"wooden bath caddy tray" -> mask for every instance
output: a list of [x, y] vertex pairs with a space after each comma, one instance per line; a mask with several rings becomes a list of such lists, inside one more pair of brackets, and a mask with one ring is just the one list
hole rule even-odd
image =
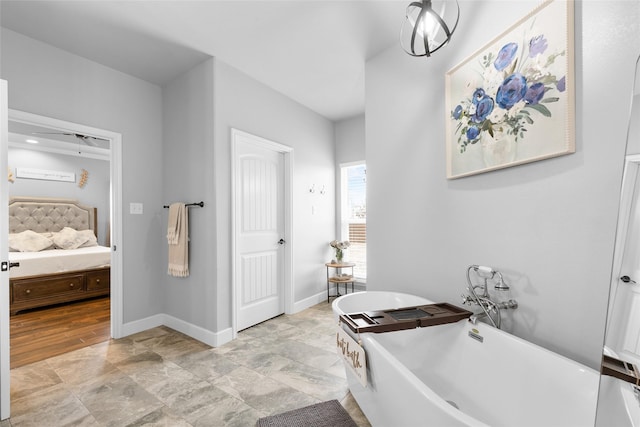
[[640, 373], [635, 365], [604, 354], [601, 366], [601, 373], [604, 375], [608, 375], [636, 385], [636, 386], [640, 386]]
[[363, 312], [344, 314], [340, 316], [340, 320], [350, 328], [354, 333], [360, 333], [371, 332], [376, 333], [387, 332], [424, 327], [456, 322], [469, 317], [474, 313], [447, 303], [438, 303], [436, 304], [422, 305], [396, 309]]

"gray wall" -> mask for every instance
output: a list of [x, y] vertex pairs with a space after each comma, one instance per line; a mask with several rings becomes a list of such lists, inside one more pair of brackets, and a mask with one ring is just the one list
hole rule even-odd
[[[233, 128], [294, 148], [293, 195], [294, 301], [299, 302], [307, 298], [312, 298], [326, 291], [326, 275], [322, 261], [330, 259], [329, 242], [334, 239], [335, 203], [333, 123], [328, 120], [222, 62], [216, 59], [214, 72], [215, 88], [214, 120], [215, 124], [215, 191], [217, 202], [217, 242], [218, 246], [217, 301], [219, 330], [230, 324], [231, 290], [230, 286], [231, 270], [231, 201], [231, 152], [230, 133]], [[328, 191], [325, 195], [308, 193], [312, 183], [319, 189], [323, 184]]]
[[363, 114], [351, 118], [342, 120], [335, 123], [335, 161], [336, 167], [343, 163], [365, 160], [366, 152], [365, 123], [365, 115]]
[[[10, 108], [107, 130], [122, 133], [123, 215], [123, 241], [120, 247], [124, 257], [124, 322], [140, 319], [162, 312], [164, 298], [162, 282], [167, 272], [159, 262], [162, 240], [159, 231], [163, 200], [162, 185], [163, 179], [162, 158], [162, 95], [159, 87], [11, 31], [2, 28], [0, 77], [8, 81]], [[130, 215], [127, 210], [130, 202], [144, 203], [144, 215]]]
[[335, 230], [338, 239], [341, 227], [341, 196], [341, 174], [340, 165], [346, 163], [361, 161], [366, 159], [365, 114], [339, 121], [335, 123], [335, 185], [336, 196], [335, 200], [336, 206], [336, 221]]
[[445, 73], [532, 9], [538, 2], [461, 2], [461, 21], [451, 43], [429, 59], [413, 59], [394, 46], [366, 63], [366, 127], [367, 131], [369, 289], [396, 289], [458, 304], [466, 286], [465, 271], [469, 264], [490, 265], [502, 271], [520, 305], [508, 322], [514, 334], [596, 368], [600, 363], [619, 198], [631, 86], [640, 40], [638, 1], [576, 2], [576, 154], [455, 180], [445, 179]]
[[[334, 208], [332, 194], [310, 202], [307, 183], [326, 183], [327, 188], [333, 188], [333, 125], [325, 119], [213, 57], [176, 79], [163, 89], [165, 170], [164, 197], [168, 203], [176, 201], [205, 201], [205, 207], [190, 209], [190, 276], [186, 278], [166, 278], [165, 312], [175, 317], [214, 332], [220, 332], [231, 327], [231, 128], [236, 128], [294, 148], [295, 173], [293, 178], [294, 218], [294, 296], [296, 303], [324, 291], [325, 277], [321, 265], [333, 234]], [[312, 215], [309, 203], [316, 203], [316, 213]], [[163, 247], [163, 262], [166, 266], [166, 249]], [[162, 220], [166, 222], [166, 211]]]
[[[1, 77], [9, 81], [9, 104], [11, 108], [123, 133], [123, 150], [124, 268], [124, 321], [129, 322], [164, 313], [214, 332], [225, 330], [231, 326], [230, 250], [231, 246], [230, 226], [231, 222], [230, 129], [234, 127], [294, 148], [293, 196], [294, 200], [294, 302], [314, 301], [326, 286], [322, 260], [330, 258], [328, 242], [334, 239], [335, 203], [333, 123], [227, 65], [213, 59], [206, 61], [169, 84], [163, 89], [3, 28]], [[205, 208], [191, 210], [191, 276], [185, 280], [166, 276], [166, 211], [162, 205], [177, 201], [191, 202], [205, 200]], [[311, 183], [328, 188], [327, 195], [311, 197], [307, 189]], [[128, 215], [129, 202], [144, 203], [144, 215]]]
[[[218, 331], [216, 317], [217, 309], [216, 290], [216, 242], [215, 221], [216, 205], [213, 187], [214, 178], [213, 137], [214, 120], [213, 103], [213, 59], [210, 59], [177, 78], [163, 89], [164, 120], [164, 196], [165, 204], [176, 202], [190, 203], [204, 201], [206, 206], [189, 208], [189, 220], [190, 238], [189, 247], [190, 275], [186, 278], [165, 277], [163, 281], [166, 287], [165, 312], [177, 318], [212, 331]], [[167, 245], [163, 242], [161, 258], [157, 261], [158, 267], [167, 271]], [[161, 236], [166, 243], [167, 208], [161, 214]]]
[[[76, 173], [76, 182], [65, 182], [16, 178], [15, 182], [9, 184], [9, 196], [55, 197], [75, 199], [88, 206], [93, 206], [97, 208], [98, 225], [98, 240], [100, 245], [105, 245], [107, 241], [108, 227], [110, 215], [110, 203], [109, 199], [110, 185], [110, 166], [108, 161], [94, 159], [80, 158], [73, 156], [26, 149], [9, 147], [8, 154], [8, 165], [15, 173], [15, 168], [32, 168]], [[78, 185], [82, 169], [86, 169], [89, 173], [88, 180], [81, 189]]]

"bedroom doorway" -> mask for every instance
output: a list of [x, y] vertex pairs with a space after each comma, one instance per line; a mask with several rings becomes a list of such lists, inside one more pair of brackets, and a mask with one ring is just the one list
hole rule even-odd
[[[74, 183], [67, 188], [73, 188], [73, 192], [65, 194], [70, 198], [98, 207], [97, 227], [99, 244], [111, 248], [110, 263], [110, 300], [109, 304], [110, 318], [110, 336], [114, 338], [122, 337], [122, 251], [120, 245], [122, 240], [121, 225], [122, 221], [121, 208], [121, 135], [114, 132], [15, 110], [8, 110], [8, 141], [3, 142], [5, 149], [32, 150], [31, 156], [37, 156], [41, 158], [75, 158], [78, 166], [72, 171]], [[26, 164], [7, 164], [12, 179], [18, 179], [17, 174], [37, 173], [47, 174], [53, 171], [38, 167], [35, 171], [29, 169]], [[47, 193], [39, 196], [51, 196], [51, 182], [47, 180], [35, 181], [43, 190], [48, 189]], [[26, 139], [38, 140], [38, 149], [33, 151]], [[99, 174], [97, 165], [105, 162], [108, 164]], [[20, 195], [12, 190], [10, 181], [8, 191], [10, 196]], [[92, 176], [89, 164], [93, 165], [95, 174]], [[99, 181], [102, 189], [96, 191], [96, 185]], [[87, 180], [90, 184], [93, 177], [94, 186], [87, 185]], [[66, 174], [59, 174], [65, 178]]]

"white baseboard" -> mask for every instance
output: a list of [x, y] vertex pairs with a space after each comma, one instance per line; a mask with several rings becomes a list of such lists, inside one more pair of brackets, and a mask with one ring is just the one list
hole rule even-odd
[[146, 318], [130, 322], [124, 323], [122, 326], [122, 337], [124, 337], [148, 330], [157, 327], [164, 325], [163, 319], [164, 315], [162, 314], [158, 314]]
[[164, 325], [197, 340], [214, 347], [218, 347], [232, 340], [232, 330], [230, 327], [219, 332], [213, 332], [169, 315], [165, 315], [165, 321]]
[[219, 332], [212, 332], [201, 327], [166, 314], [159, 314], [145, 318], [123, 324], [123, 337], [127, 336], [160, 326], [166, 326], [213, 347], [218, 347], [232, 340], [232, 329], [228, 328]]
[[[138, 333], [155, 327], [166, 326], [213, 347], [218, 347], [233, 340], [233, 331], [231, 327], [218, 332], [213, 332], [167, 314], [158, 314], [146, 318], [122, 324], [122, 336], [124, 337]], [[327, 295], [325, 290], [300, 301], [295, 302], [293, 306], [293, 312], [288, 314], [294, 314], [320, 303], [327, 301]]]
[[327, 302], [327, 295], [326, 290], [317, 294], [299, 301], [295, 302], [293, 306], [293, 313], [287, 313], [290, 314], [294, 314], [313, 306], [318, 304], [322, 302]]

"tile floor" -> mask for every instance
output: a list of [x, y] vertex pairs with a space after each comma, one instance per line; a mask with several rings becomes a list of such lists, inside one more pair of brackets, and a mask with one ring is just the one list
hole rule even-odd
[[334, 322], [329, 304], [323, 303], [293, 315], [283, 315], [238, 333], [238, 339], [217, 348], [212, 348], [166, 327], [160, 327], [118, 340], [112, 340], [15, 369], [11, 371], [11, 391], [12, 417], [0, 423], [0, 427], [47, 426], [165, 426], [170, 427], [193, 426], [254, 426], [258, 418], [332, 399], [338, 399], [361, 427], [370, 425], [349, 393], [342, 364], [334, 349]]

